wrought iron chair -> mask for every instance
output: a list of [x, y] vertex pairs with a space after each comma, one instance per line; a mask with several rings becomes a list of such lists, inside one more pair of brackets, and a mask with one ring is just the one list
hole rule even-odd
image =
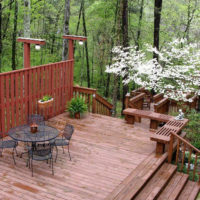
[[56, 150], [56, 156], [55, 161], [56, 163], [58, 152], [58, 148], [56, 147], [61, 146], [62, 146], [63, 150], [63, 154], [64, 152], [64, 146], [68, 146], [68, 153], [71, 161], [71, 157], [69, 149], [70, 140], [74, 131], [74, 127], [72, 125], [68, 124], [67, 124], [64, 129], [63, 133], [62, 134], [62, 138], [59, 138], [52, 141], [51, 142], [52, 145], [55, 146]]
[[50, 160], [50, 164], [52, 169], [52, 175], [54, 175], [53, 164], [53, 146], [49, 143], [44, 145], [39, 145], [39, 146], [37, 145], [30, 150], [29, 149], [28, 156], [28, 165], [30, 169], [31, 167], [32, 173], [32, 178], [33, 176], [33, 160], [38, 161], [47, 161], [48, 164], [48, 160]]
[[38, 114], [33, 114], [29, 116], [28, 117], [28, 124], [30, 125], [34, 123], [40, 125], [45, 125], [44, 117]]
[[18, 154], [16, 148], [18, 144], [18, 142], [14, 140], [3, 140], [3, 134], [0, 133], [0, 155], [1, 157], [3, 153], [3, 149], [9, 148], [12, 149], [12, 155], [14, 162], [15, 166], [16, 164], [15, 158], [14, 155], [15, 151], [17, 156]]

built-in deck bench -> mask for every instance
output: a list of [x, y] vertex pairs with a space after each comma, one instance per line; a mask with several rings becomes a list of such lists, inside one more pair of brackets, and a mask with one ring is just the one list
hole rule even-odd
[[182, 132], [182, 130], [187, 123], [188, 121], [188, 119], [179, 120], [171, 119], [161, 128], [150, 137], [151, 140], [157, 142], [156, 147], [156, 154], [160, 154], [164, 153], [166, 143], [167, 144], [169, 144], [170, 140], [171, 133], [179, 134], [181, 137], [185, 137], [186, 133], [184, 132]]
[[168, 115], [152, 112], [154, 111], [145, 110], [141, 110], [130, 108], [128, 108], [124, 110], [123, 113], [125, 116], [125, 120], [130, 124], [134, 124], [135, 120], [136, 117], [145, 118], [151, 119], [150, 120], [150, 129], [156, 130], [158, 126], [159, 122], [168, 122], [171, 118], [173, 121], [174, 117]]

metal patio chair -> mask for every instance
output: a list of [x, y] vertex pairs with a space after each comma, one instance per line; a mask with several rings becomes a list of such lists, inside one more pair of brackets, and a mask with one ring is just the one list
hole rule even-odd
[[53, 162], [53, 146], [49, 143], [44, 145], [39, 145], [39, 146], [37, 145], [28, 152], [28, 165], [30, 169], [31, 167], [32, 175], [33, 178], [33, 163], [34, 159], [36, 161], [47, 161], [47, 164], [50, 159], [50, 163], [52, 170], [52, 175], [54, 175]]
[[56, 140], [51, 141], [51, 143], [56, 149], [56, 156], [55, 161], [56, 163], [58, 152], [58, 148], [56, 147], [61, 146], [62, 146], [63, 150], [63, 154], [64, 152], [64, 146], [67, 146], [68, 148], [68, 152], [70, 160], [71, 160], [71, 154], [70, 156], [69, 146], [72, 135], [74, 131], [74, 127], [72, 125], [68, 124], [67, 124], [64, 129], [63, 133], [62, 134], [62, 138], [54, 139]]
[[14, 154], [15, 152], [17, 156], [18, 155], [17, 152], [16, 148], [18, 144], [18, 142], [14, 140], [5, 140], [3, 139], [3, 135], [4, 134], [0, 133], [0, 156], [2, 156], [4, 148], [5, 149], [12, 149], [12, 155], [14, 163], [16, 166], [15, 156], [14, 158]]
[[29, 116], [28, 117], [28, 124], [30, 125], [34, 123], [40, 125], [45, 125], [44, 117], [38, 114], [33, 114]]

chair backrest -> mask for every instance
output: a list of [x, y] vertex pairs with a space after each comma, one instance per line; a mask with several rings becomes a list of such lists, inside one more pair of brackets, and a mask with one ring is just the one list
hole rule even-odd
[[34, 123], [39, 124], [37, 125], [41, 124], [44, 124], [45, 122], [44, 121], [44, 117], [40, 115], [36, 114], [31, 114], [33, 115], [28, 116], [28, 124], [30, 124], [30, 125]]
[[64, 139], [70, 140], [74, 131], [74, 127], [72, 125], [68, 124], [67, 124], [64, 129], [63, 136], [66, 138]]
[[32, 150], [33, 152], [31, 153], [33, 153], [32, 155], [33, 157], [33, 154], [36, 155], [41, 157], [45, 156], [44, 157], [51, 153], [52, 153], [53, 146], [49, 145], [51, 144], [47, 144], [41, 145], [40, 143], [39, 147], [37, 144], [35, 149], [34, 147]]

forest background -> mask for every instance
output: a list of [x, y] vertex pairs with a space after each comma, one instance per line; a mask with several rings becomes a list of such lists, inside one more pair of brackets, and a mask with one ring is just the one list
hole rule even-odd
[[[120, 114], [122, 106], [117, 106], [117, 102], [123, 102], [125, 94], [136, 87], [133, 82], [126, 86], [122, 86], [122, 78], [105, 72], [106, 66], [111, 65], [113, 56], [111, 51], [115, 45], [125, 46], [134, 45], [141, 50], [146, 48], [145, 44], [147, 43], [158, 49], [161, 49], [174, 39], [185, 38], [188, 43], [194, 43], [199, 44], [200, 38], [200, 17], [200, 1], [198, 0], [131, 0], [30, 0], [0, 0], [0, 72], [4, 72], [13, 70], [23, 68], [23, 44], [16, 42], [17, 37], [28, 37], [45, 39], [46, 45], [42, 47], [40, 51], [35, 50], [34, 46], [31, 47], [31, 66], [35, 66], [58, 61], [66, 59], [67, 45], [63, 45], [62, 36], [65, 34], [87, 36], [88, 40], [84, 45], [76, 44], [75, 53], [75, 69], [74, 78], [75, 84], [88, 87], [97, 88], [100, 94], [109, 99], [114, 105], [114, 109]], [[157, 55], [150, 55], [150, 57], [157, 57]]]

